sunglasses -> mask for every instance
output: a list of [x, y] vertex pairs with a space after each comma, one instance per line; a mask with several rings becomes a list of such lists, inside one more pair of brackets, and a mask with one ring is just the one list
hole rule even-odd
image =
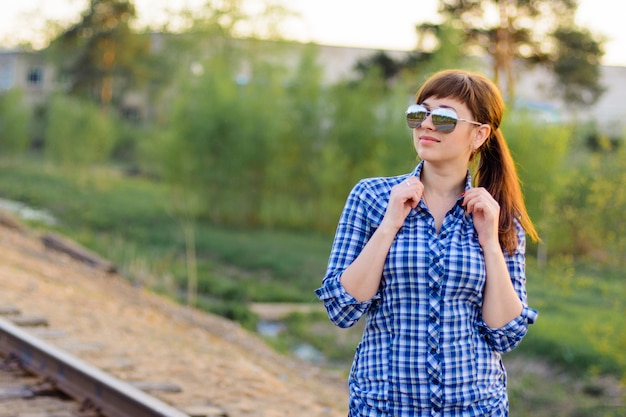
[[441, 107], [433, 110], [429, 110], [424, 106], [420, 104], [411, 104], [406, 111], [406, 117], [408, 126], [413, 129], [419, 128], [429, 115], [436, 130], [443, 133], [451, 133], [455, 128], [459, 120], [479, 126], [483, 125], [477, 122], [459, 118], [456, 112], [450, 108]]

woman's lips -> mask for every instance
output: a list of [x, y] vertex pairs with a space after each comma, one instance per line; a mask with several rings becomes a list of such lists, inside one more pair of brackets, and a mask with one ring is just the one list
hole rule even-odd
[[439, 140], [433, 137], [427, 136], [420, 136], [419, 138], [420, 142], [432, 143], [436, 143], [440, 142]]

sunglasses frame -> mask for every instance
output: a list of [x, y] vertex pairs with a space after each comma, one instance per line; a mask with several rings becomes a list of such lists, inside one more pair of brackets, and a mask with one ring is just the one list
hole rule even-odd
[[[453, 132], [459, 120], [481, 127], [482, 123], [459, 118], [455, 110], [451, 108], [444, 107], [440, 107], [430, 110], [421, 104], [412, 104], [407, 109], [405, 114], [406, 114], [407, 125], [413, 129], [419, 128], [426, 119], [431, 115], [431, 120], [435, 130], [444, 133], [449, 133]], [[414, 120], [409, 119], [409, 114], [420, 113], [425, 112], [424, 118], [418, 122]], [[439, 117], [450, 119], [448, 121], [440, 120]]]

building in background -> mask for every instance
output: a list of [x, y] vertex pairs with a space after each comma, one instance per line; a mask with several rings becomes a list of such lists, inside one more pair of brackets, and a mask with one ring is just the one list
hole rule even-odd
[[39, 52], [20, 51], [16, 49], [10, 50], [0, 50], [0, 94], [10, 89], [17, 88], [22, 89], [26, 103], [30, 107], [34, 107], [44, 102], [47, 98], [55, 89], [55, 74], [53, 66], [45, 62], [43, 54]]

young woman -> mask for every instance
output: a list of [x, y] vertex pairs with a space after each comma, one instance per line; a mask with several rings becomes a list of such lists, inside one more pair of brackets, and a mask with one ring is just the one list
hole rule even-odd
[[[414, 145], [421, 161], [410, 174], [393, 177], [364, 179], [355, 186], [349, 195], [338, 225], [326, 274], [316, 294], [324, 303], [331, 321], [341, 327], [350, 327], [366, 314], [366, 323], [362, 339], [357, 349], [349, 378], [351, 417], [397, 416], [491, 417], [508, 415], [506, 375], [500, 356], [518, 345], [538, 314], [526, 305], [525, 274], [525, 235], [539, 239], [527, 214], [513, 161], [499, 126], [503, 115], [504, 103], [496, 86], [483, 75], [459, 70], [448, 70], [434, 74], [419, 90], [415, 102], [406, 112], [407, 123], [413, 130]], [[474, 183], [468, 166], [478, 158]]]

